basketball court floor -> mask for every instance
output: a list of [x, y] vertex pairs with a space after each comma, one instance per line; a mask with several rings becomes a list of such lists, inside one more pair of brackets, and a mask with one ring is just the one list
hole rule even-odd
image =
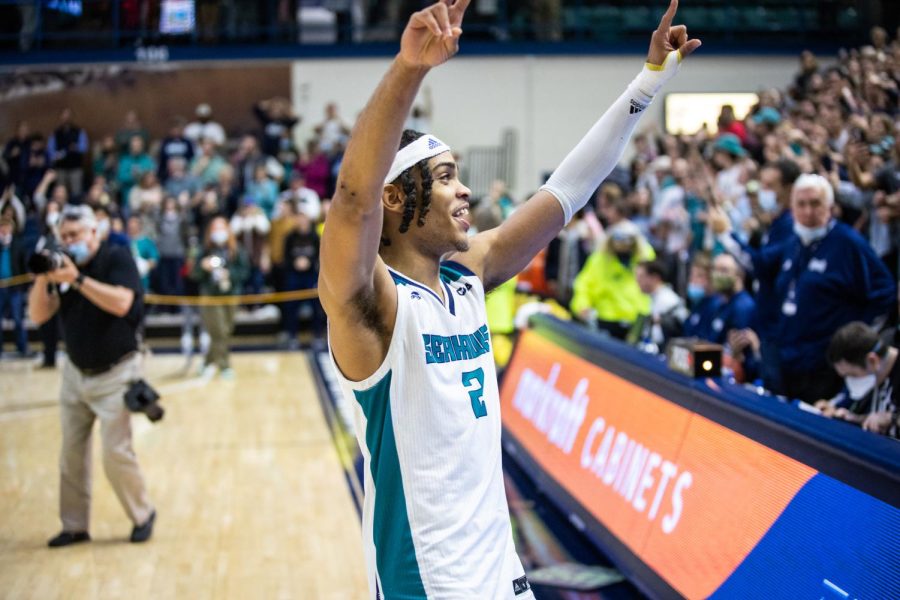
[[95, 436], [91, 543], [51, 551], [45, 541], [59, 531], [58, 504], [60, 430], [58, 403], [60, 371], [35, 370], [29, 361], [0, 361], [0, 599], [185, 598], [196, 599], [305, 598], [344, 600], [367, 597], [359, 517], [316, 393], [306, 353], [233, 353], [236, 381], [204, 380], [182, 370], [185, 361], [178, 355], [154, 355], [147, 363], [147, 379], [164, 395], [165, 419], [153, 425], [141, 414], [133, 417], [134, 443], [158, 516], [152, 541], [142, 546], [128, 543], [131, 526], [107, 482], [99, 459], [99, 432]]

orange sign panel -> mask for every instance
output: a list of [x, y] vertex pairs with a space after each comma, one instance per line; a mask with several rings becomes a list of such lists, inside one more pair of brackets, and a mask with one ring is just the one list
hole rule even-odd
[[734, 571], [805, 483], [817, 472], [813, 469], [688, 410], [571, 353], [531, 331], [524, 332], [505, 376], [501, 397], [504, 425], [539, 465], [604, 526], [679, 592], [690, 598], [708, 597]]

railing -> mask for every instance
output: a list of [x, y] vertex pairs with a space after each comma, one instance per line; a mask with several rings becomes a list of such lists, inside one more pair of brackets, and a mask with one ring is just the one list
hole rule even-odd
[[512, 187], [516, 186], [515, 169], [517, 138], [515, 130], [509, 129], [503, 131], [501, 144], [497, 146], [471, 147], [467, 152], [463, 176], [474, 196], [479, 197], [487, 195], [494, 181], [499, 180], [503, 181], [507, 186]]

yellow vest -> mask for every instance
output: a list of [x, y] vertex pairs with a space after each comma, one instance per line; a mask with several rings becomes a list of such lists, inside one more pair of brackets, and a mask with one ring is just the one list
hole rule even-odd
[[514, 277], [493, 290], [486, 296], [485, 305], [489, 328], [491, 333], [509, 334], [514, 331], [514, 320], [516, 309], [516, 278]]
[[595, 309], [598, 319], [603, 321], [633, 323], [638, 316], [650, 313], [650, 297], [640, 290], [635, 277], [635, 268], [638, 263], [655, 258], [655, 253], [647, 242], [639, 243], [638, 251], [626, 268], [613, 252], [604, 249], [594, 252], [588, 259], [585, 265], [574, 281], [574, 295], [569, 307], [576, 316], [586, 309]]

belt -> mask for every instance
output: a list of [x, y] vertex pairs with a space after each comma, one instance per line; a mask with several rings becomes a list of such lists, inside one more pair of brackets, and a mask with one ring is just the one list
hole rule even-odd
[[92, 377], [101, 375], [107, 373], [117, 366], [125, 362], [139, 353], [135, 350], [127, 353], [116, 361], [104, 367], [92, 368], [80, 368], [76, 367], [82, 375]]

